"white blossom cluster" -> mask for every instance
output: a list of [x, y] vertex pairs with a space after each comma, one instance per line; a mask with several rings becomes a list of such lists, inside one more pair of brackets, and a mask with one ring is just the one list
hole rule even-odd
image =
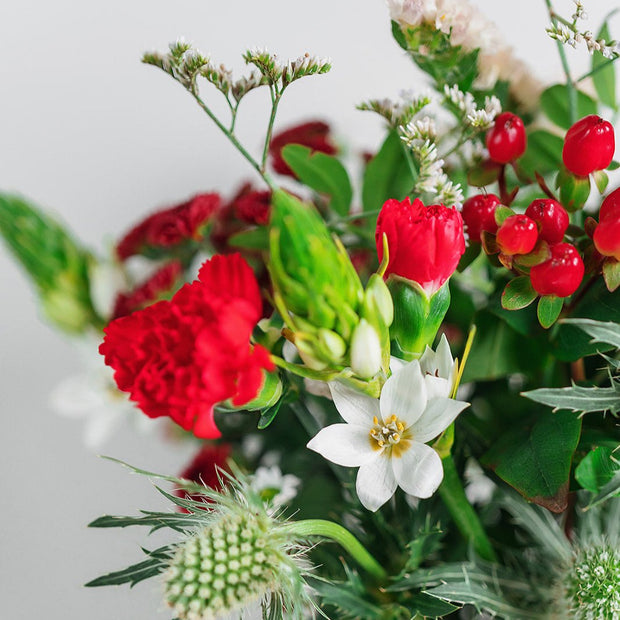
[[380, 115], [387, 120], [389, 125], [394, 128], [407, 125], [415, 115], [419, 113], [422, 109], [431, 103], [431, 99], [428, 95], [416, 96], [408, 92], [402, 92], [400, 96], [400, 101], [394, 101], [388, 98], [380, 99], [370, 99], [358, 105], [357, 109], [365, 111], [373, 111]]
[[496, 96], [486, 97], [484, 109], [479, 109], [471, 93], [464, 93], [455, 85], [451, 87], [445, 84], [444, 89], [445, 98], [458, 108], [463, 114], [463, 121], [473, 128], [484, 130], [489, 129], [493, 124], [495, 118], [501, 111], [501, 105], [499, 100]]
[[553, 39], [557, 40], [574, 48], [583, 43], [591, 55], [596, 51], [600, 51], [605, 58], [615, 58], [620, 56], [620, 49], [616, 41], [607, 41], [603, 39], [596, 39], [592, 32], [587, 30], [582, 32], [575, 27], [562, 25], [554, 25], [546, 29], [548, 34]]
[[511, 94], [526, 108], [535, 107], [543, 85], [533, 78], [532, 73], [526, 65], [514, 56], [511, 48], [506, 45], [496, 26], [466, 0], [386, 0], [392, 20], [404, 27], [417, 27], [424, 23], [430, 25], [449, 36], [451, 45], [460, 46], [468, 52], [479, 48], [478, 64], [479, 74], [474, 85], [481, 89], [490, 89], [499, 80], [509, 81]]

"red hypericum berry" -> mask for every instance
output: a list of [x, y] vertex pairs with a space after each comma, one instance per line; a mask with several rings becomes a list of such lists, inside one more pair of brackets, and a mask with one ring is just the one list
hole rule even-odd
[[602, 221], [613, 215], [616, 217], [620, 217], [620, 187], [609, 194], [602, 203], [599, 214], [599, 221]]
[[495, 233], [498, 227], [495, 218], [495, 212], [496, 208], [501, 202], [499, 198], [493, 194], [478, 194], [467, 199], [463, 204], [462, 215], [469, 237], [470, 242], [480, 242], [480, 238], [483, 231]]
[[565, 138], [562, 155], [565, 167], [575, 175], [584, 177], [595, 171], [607, 168], [611, 162], [615, 151], [615, 141], [613, 125], [596, 115], [589, 115], [576, 122], [568, 131]]
[[505, 112], [496, 117], [494, 125], [489, 131], [486, 136], [486, 145], [489, 152], [490, 159], [498, 163], [505, 164], [510, 162], [521, 156], [525, 152], [527, 144], [527, 139], [523, 122], [521, 118], [516, 115], [509, 112]]
[[540, 224], [539, 237], [550, 244], [561, 243], [569, 223], [569, 217], [567, 211], [556, 200], [550, 199], [537, 199], [532, 202], [526, 210], [525, 214], [532, 219]]
[[531, 268], [530, 275], [532, 286], [539, 295], [551, 295], [559, 297], [566, 297], [572, 295], [578, 288], [583, 278], [584, 272], [584, 263], [577, 249], [569, 243], [559, 243], [550, 246], [551, 258], [544, 262]]
[[597, 250], [601, 255], [614, 257], [616, 260], [620, 260], [620, 210], [610, 213], [605, 219], [602, 219], [594, 231], [593, 240], [595, 246]]
[[501, 252], [506, 255], [527, 254], [533, 250], [538, 238], [538, 228], [535, 221], [525, 215], [514, 215], [507, 218], [499, 228], [497, 232], [496, 239], [497, 244]]

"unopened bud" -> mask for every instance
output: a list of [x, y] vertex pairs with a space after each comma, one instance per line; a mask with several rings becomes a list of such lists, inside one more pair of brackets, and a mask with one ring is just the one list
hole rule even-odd
[[370, 379], [381, 370], [382, 355], [382, 349], [380, 340], [376, 331], [368, 321], [361, 319], [353, 334], [350, 356], [351, 360], [351, 368], [355, 374], [364, 379]]

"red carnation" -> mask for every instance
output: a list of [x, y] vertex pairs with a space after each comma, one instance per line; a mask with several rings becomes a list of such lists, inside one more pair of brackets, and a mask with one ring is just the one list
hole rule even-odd
[[128, 293], [122, 293], [118, 295], [114, 307], [113, 318], [118, 318], [145, 307], [161, 299], [164, 299], [171, 295], [182, 277], [182, 264], [178, 261], [172, 261], [159, 269], [149, 278], [143, 283], [132, 291]]
[[237, 197], [233, 204], [238, 219], [249, 224], [262, 225], [266, 225], [269, 221], [271, 202], [271, 191], [255, 191], [248, 188], [250, 190]]
[[116, 250], [120, 259], [124, 260], [131, 256], [142, 253], [146, 248], [169, 248], [191, 239], [199, 241], [203, 239], [203, 229], [207, 223], [220, 206], [220, 196], [215, 193], [208, 193], [199, 195], [177, 206], [162, 210], [152, 214], [128, 232], [118, 244]]
[[383, 232], [387, 235], [389, 251], [389, 263], [385, 274], [386, 278], [391, 274], [417, 282], [429, 296], [435, 293], [454, 272], [465, 249], [462, 216], [456, 209], [438, 205], [424, 206], [421, 200], [417, 199], [412, 203], [407, 197], [403, 202], [391, 198], [384, 204], [378, 218], [376, 232], [376, 244], [380, 261], [383, 256]]
[[275, 370], [268, 351], [259, 345], [250, 345], [251, 333], [261, 315], [262, 305], [258, 285], [252, 270], [238, 253], [226, 256], [216, 256], [203, 265], [195, 282], [183, 286], [170, 301], [161, 301], [112, 322], [105, 328], [106, 337], [99, 350], [108, 365], [115, 370], [114, 378], [120, 390], [130, 392], [130, 398], [150, 417], [168, 416], [185, 429], [202, 438], [212, 438], [221, 436], [213, 420], [213, 405], [230, 399], [235, 407], [244, 405], [257, 396], [264, 381], [263, 370]]
[[294, 173], [282, 158], [281, 153], [282, 148], [288, 144], [299, 144], [310, 148], [314, 151], [319, 151], [330, 155], [335, 154], [337, 150], [330, 140], [329, 132], [331, 128], [326, 123], [319, 121], [313, 121], [292, 127], [275, 135], [271, 141], [269, 151], [272, 158], [272, 165], [275, 171], [281, 174], [295, 177]]

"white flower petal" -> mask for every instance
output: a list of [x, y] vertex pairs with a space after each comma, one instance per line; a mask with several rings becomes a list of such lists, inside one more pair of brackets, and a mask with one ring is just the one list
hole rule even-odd
[[440, 457], [435, 450], [424, 444], [414, 441], [409, 449], [399, 457], [392, 457], [391, 462], [395, 477], [399, 486], [407, 493], [415, 497], [428, 498], [437, 490], [443, 478], [443, 468]]
[[374, 512], [389, 500], [393, 495], [397, 487], [397, 483], [390, 463], [391, 459], [380, 453], [375, 459], [361, 466], [358, 473], [356, 483], [356, 488], [358, 496], [362, 504], [369, 510]]
[[367, 462], [377, 455], [378, 451], [373, 449], [369, 435], [370, 428], [347, 424], [334, 424], [322, 429], [307, 445], [308, 448], [319, 453], [325, 458], [339, 465], [353, 467], [359, 466]]
[[408, 363], [403, 360], [399, 358], [392, 356], [390, 358], [390, 369], [393, 374], [404, 367]]
[[436, 398], [429, 401], [427, 406], [421, 417], [417, 421], [412, 428], [413, 435], [416, 442], [426, 443], [437, 436], [447, 428], [465, 408], [469, 406], [469, 403], [446, 398]]
[[427, 396], [429, 401], [436, 398], [450, 398], [451, 384], [446, 379], [428, 374], [425, 377], [425, 382], [427, 390]]
[[349, 423], [363, 426], [367, 426], [369, 432], [372, 425], [372, 421], [374, 416], [380, 417], [379, 400], [361, 393], [337, 381], [329, 382], [329, 386], [334, 403], [342, 418]]
[[455, 364], [451, 352], [450, 347], [445, 334], [442, 334], [440, 341], [435, 352], [428, 345], [419, 361], [423, 373], [429, 375], [439, 377], [448, 380], [451, 389], [452, 388], [455, 376]]
[[394, 415], [404, 422], [406, 428], [412, 425], [422, 414], [425, 408], [427, 400], [427, 395], [425, 383], [418, 360], [414, 360], [393, 374], [386, 382], [383, 387], [380, 398], [380, 409], [384, 422]]

